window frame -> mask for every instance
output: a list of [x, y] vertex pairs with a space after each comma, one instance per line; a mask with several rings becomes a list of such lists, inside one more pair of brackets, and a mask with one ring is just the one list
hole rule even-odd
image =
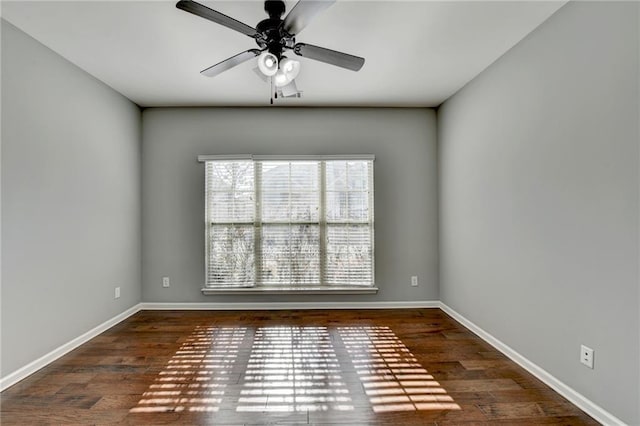
[[[354, 155], [198, 155], [198, 161], [204, 163], [215, 161], [254, 161], [254, 204], [256, 212], [253, 223], [254, 235], [254, 244], [255, 280], [251, 287], [211, 286], [208, 282], [210, 246], [209, 237], [210, 230], [214, 223], [210, 222], [207, 210], [209, 205], [206, 184], [204, 197], [205, 205], [205, 282], [201, 291], [205, 294], [249, 294], [254, 293], [303, 294], [367, 294], [376, 293], [378, 289], [375, 284], [375, 228], [374, 205], [374, 175], [373, 171], [375, 156], [370, 154], [358, 154]], [[297, 285], [287, 286], [265, 285], [260, 280], [260, 263], [263, 259], [258, 257], [261, 250], [261, 232], [264, 225], [275, 224], [280, 222], [264, 222], [260, 216], [262, 190], [260, 181], [262, 165], [266, 162], [296, 162], [310, 161], [319, 162], [318, 184], [319, 202], [318, 214], [319, 242], [320, 282], [314, 285]], [[368, 225], [370, 234], [371, 266], [371, 284], [362, 284], [334, 285], [328, 284], [326, 279], [327, 231], [329, 226], [342, 225], [346, 226], [355, 224]], [[366, 192], [370, 194], [367, 201], [368, 205], [369, 219], [365, 222], [353, 222], [347, 219], [343, 222], [327, 221], [325, 212], [326, 206], [326, 161], [369, 161], [368, 189]], [[207, 178], [205, 170], [205, 183]]]

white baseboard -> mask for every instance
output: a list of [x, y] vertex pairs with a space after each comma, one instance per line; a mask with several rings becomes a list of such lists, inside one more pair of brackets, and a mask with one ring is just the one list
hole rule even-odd
[[245, 303], [153, 303], [148, 302], [141, 303], [141, 310], [278, 310], [301, 309], [395, 309], [418, 308], [439, 308], [441, 302], [437, 301], [399, 301], [395, 302], [267, 302]]
[[93, 338], [125, 319], [138, 312], [141, 304], [137, 304], [118, 315], [106, 321], [76, 338], [64, 344], [32, 362], [0, 379], [0, 392], [22, 380]]
[[579, 393], [540, 367], [469, 320], [441, 301], [439, 307], [445, 312], [499, 351], [539, 379], [596, 420], [604, 425], [625, 425], [624, 422], [613, 415]]

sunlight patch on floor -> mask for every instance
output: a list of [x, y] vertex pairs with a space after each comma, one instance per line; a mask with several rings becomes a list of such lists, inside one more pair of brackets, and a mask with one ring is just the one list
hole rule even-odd
[[247, 334], [247, 327], [197, 327], [181, 346], [155, 381], [143, 395], [136, 406], [129, 411], [135, 413], [163, 412], [202, 411], [218, 411], [226, 387], [231, 380], [230, 373], [234, 367], [239, 349]]
[[338, 332], [350, 357], [370, 402], [374, 412], [410, 411], [423, 410], [459, 410], [460, 408], [433, 377], [417, 360], [417, 359], [389, 327], [377, 326], [362, 326], [360, 327], [339, 327]]
[[[459, 406], [434, 377], [419, 363], [417, 359], [389, 327], [373, 326], [341, 327], [334, 328], [306, 326], [229, 327], [198, 326], [184, 342], [130, 412], [135, 413], [170, 412], [215, 412], [223, 409], [243, 413], [335, 412], [354, 411], [357, 398], [359, 410], [368, 407], [375, 413], [427, 410], [460, 410]], [[350, 372], [352, 378], [347, 383], [344, 372]]]

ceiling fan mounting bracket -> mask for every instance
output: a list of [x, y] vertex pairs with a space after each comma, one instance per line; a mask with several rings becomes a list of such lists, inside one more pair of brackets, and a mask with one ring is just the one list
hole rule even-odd
[[270, 18], [274, 19], [281, 19], [281, 18], [285, 11], [285, 4], [283, 0], [265, 0], [264, 9]]

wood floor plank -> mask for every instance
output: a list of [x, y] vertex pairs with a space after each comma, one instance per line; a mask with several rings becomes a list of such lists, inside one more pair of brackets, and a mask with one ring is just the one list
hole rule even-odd
[[0, 422], [5, 425], [50, 424], [181, 424], [185, 425], [296, 424], [339, 425], [443, 425], [544, 424], [589, 425], [598, 423], [438, 309], [405, 309], [401, 310], [364, 310], [212, 311], [141, 311], [0, 394]]
[[509, 402], [511, 403], [504, 403], [482, 404], [478, 406], [486, 416], [490, 418], [500, 418], [507, 419], [543, 417], [544, 413], [537, 403], [533, 402], [521, 402], [515, 403]]
[[515, 390], [522, 389], [519, 384], [515, 382], [512, 378], [501, 378], [497, 379], [463, 380], [448, 380], [440, 381], [440, 384], [446, 389], [452, 392], [456, 391], [459, 392], [487, 391], [498, 390]]

